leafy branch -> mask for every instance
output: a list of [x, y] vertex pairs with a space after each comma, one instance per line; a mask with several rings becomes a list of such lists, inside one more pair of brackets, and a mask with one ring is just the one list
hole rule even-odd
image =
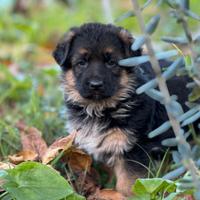
[[[184, 59], [182, 55], [170, 65], [168, 69], [162, 74], [158, 59], [165, 59], [176, 55], [175, 51], [162, 52], [162, 57], [156, 56], [160, 53], [155, 53], [150, 36], [157, 27], [160, 17], [159, 15], [154, 16], [146, 26], [142, 14], [142, 10], [137, 0], [131, 0], [134, 8], [134, 15], [137, 19], [142, 35], [135, 40], [132, 46], [132, 50], [136, 50], [144, 44], [146, 45], [148, 56], [143, 56], [134, 58], [130, 58], [120, 61], [120, 64], [128, 67], [143, 63], [150, 61], [151, 64], [156, 76], [155, 79], [148, 82], [136, 90], [138, 94], [145, 92], [145, 93], [152, 98], [158, 101], [165, 106], [169, 120], [156, 129], [149, 133], [149, 137], [154, 137], [160, 134], [162, 134], [171, 127], [172, 127], [176, 138], [170, 138], [163, 141], [162, 144], [169, 146], [177, 145], [179, 154], [181, 158], [180, 162], [184, 165], [163, 177], [166, 178], [177, 178], [180, 174], [184, 173], [186, 169], [190, 172], [196, 191], [195, 195], [196, 199], [200, 199], [200, 185], [199, 172], [197, 168], [199, 161], [195, 162], [192, 158], [192, 151], [190, 145], [186, 140], [189, 133], [185, 133], [182, 127], [187, 125], [195, 121], [200, 118], [200, 106], [195, 104], [188, 112], [184, 113], [180, 104], [176, 101], [176, 97], [170, 95], [165, 81], [175, 75], [178, 70], [184, 65]], [[178, 19], [177, 21], [182, 24], [183, 29], [185, 33], [186, 39], [180, 38], [177, 39], [164, 37], [164, 40], [171, 43], [186, 43], [191, 53], [192, 67], [192, 76], [195, 82], [199, 85], [199, 69], [198, 54], [195, 50], [195, 43], [192, 38], [192, 35], [188, 27], [186, 17], [198, 18], [197, 15], [189, 10], [189, 1], [184, 0], [180, 1], [172, 1], [168, 0], [168, 4], [173, 8], [173, 13]], [[160, 91], [153, 88], [158, 87]]]

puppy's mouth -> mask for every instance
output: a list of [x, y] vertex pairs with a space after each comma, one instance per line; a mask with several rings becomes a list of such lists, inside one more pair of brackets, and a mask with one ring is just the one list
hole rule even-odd
[[93, 94], [92, 99], [95, 100], [99, 101], [104, 99], [109, 98], [98, 94]]
[[108, 95], [107, 95], [101, 92], [95, 91], [93, 91], [93, 92], [85, 96], [84, 97], [84, 98], [97, 101], [105, 100], [109, 98], [110, 97], [112, 96]]
[[88, 96], [87, 99], [95, 100], [98, 101], [105, 100], [109, 98], [109, 96], [104, 96], [96, 94], [95, 94]]

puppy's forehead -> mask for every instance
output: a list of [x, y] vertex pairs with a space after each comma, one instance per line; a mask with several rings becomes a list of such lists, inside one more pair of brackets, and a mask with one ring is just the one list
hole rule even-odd
[[[76, 51], [77, 54], [82, 55], [87, 55], [92, 53], [91, 49], [87, 47], [83, 48], [85, 47], [79, 47]], [[107, 54], [107, 53], [112, 54], [116, 52], [116, 48], [114, 47], [106, 47], [102, 49], [101, 48], [102, 53]]]
[[123, 43], [118, 36], [117, 33], [114, 33], [109, 31], [105, 32], [97, 30], [91, 30], [91, 32], [86, 31], [82, 30], [82, 32], [78, 33], [75, 38], [73, 42], [73, 46], [77, 52], [78, 48], [79, 49], [81, 54], [84, 52], [85, 53], [82, 49], [86, 49], [89, 51], [105, 51], [105, 49], [109, 52], [113, 52], [119, 49], [123, 48]]
[[100, 41], [102, 42], [80, 40], [78, 37], [74, 42], [73, 44], [72, 51], [72, 55], [77, 57], [80, 56], [80, 57], [82, 56], [99, 55], [109, 54], [112, 55], [119, 55], [123, 54], [123, 49], [120, 44], [121, 43], [116, 42]]

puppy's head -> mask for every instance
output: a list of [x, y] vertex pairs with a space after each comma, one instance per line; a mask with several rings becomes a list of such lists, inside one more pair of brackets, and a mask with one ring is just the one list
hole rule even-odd
[[61, 67], [63, 71], [63, 75], [65, 86], [65, 90], [68, 94], [68, 96], [71, 100], [80, 102], [87, 101], [103, 101], [123, 94], [122, 89], [124, 87], [128, 87], [128, 78], [127, 71], [118, 65], [118, 60], [132, 56], [138, 56], [141, 54], [140, 50], [134, 52], [130, 50], [133, 39], [130, 33], [120, 27], [116, 27], [112, 25], [106, 25], [94, 23], [88, 23], [90, 24], [85, 24], [80, 27], [73, 28], [67, 33], [66, 33], [58, 44], [53, 54], [54, 58]]

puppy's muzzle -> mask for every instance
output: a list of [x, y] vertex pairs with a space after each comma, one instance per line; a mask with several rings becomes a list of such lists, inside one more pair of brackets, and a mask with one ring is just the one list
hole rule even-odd
[[89, 83], [89, 89], [95, 91], [99, 91], [103, 89], [104, 84], [102, 80], [90, 80]]

